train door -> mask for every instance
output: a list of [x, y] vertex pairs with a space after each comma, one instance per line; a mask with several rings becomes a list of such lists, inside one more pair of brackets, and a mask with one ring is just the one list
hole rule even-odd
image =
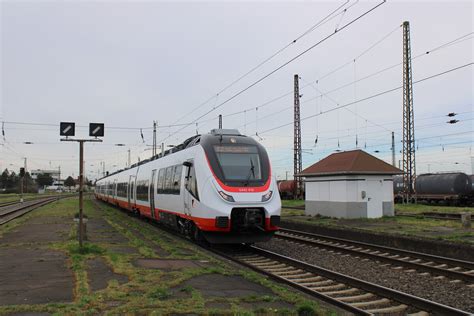
[[199, 197], [197, 187], [197, 183], [194, 164], [193, 165], [193, 161], [187, 161], [182, 164], [186, 167], [185, 174], [185, 181], [184, 185], [185, 189], [183, 194], [184, 202], [184, 214], [191, 216], [193, 208], [196, 206], [197, 201], [199, 201]]
[[156, 169], [154, 169], [153, 171], [152, 169], [151, 182], [149, 188], [150, 205], [151, 213], [151, 217], [154, 219], [156, 219], [155, 212], [155, 195], [156, 197], [155, 191], [156, 173]]
[[131, 209], [133, 208], [135, 203], [134, 194], [134, 190], [135, 176], [131, 175], [129, 176], [128, 193], [128, 208]]
[[117, 199], [117, 180], [114, 180], [113, 189], [113, 199]]

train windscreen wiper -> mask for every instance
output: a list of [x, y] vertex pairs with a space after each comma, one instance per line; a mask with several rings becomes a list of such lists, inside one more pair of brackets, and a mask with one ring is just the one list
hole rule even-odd
[[255, 173], [254, 169], [255, 169], [252, 159], [250, 157], [250, 163], [251, 165], [248, 176], [247, 177], [245, 186], [248, 186], [249, 185], [250, 177], [252, 174], [254, 179], [255, 179]]

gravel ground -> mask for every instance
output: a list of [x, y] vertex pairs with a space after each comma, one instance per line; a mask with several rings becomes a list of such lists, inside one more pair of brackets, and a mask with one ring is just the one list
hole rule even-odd
[[407, 293], [466, 311], [474, 313], [474, 288], [466, 286], [466, 283], [452, 283], [450, 279], [434, 279], [429, 275], [421, 275], [417, 272], [406, 272], [406, 269], [400, 270], [394, 270], [392, 266], [384, 266], [380, 263], [351, 256], [343, 256], [326, 250], [310, 247], [311, 251], [309, 251], [308, 246], [292, 243], [275, 238], [269, 242], [256, 244], [259, 247], [306, 262], [320, 266], [327, 269], [348, 275]]

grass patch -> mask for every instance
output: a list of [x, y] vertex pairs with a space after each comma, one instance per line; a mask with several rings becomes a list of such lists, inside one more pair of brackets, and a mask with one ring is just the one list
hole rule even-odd
[[[74, 302], [66, 304], [45, 304], [13, 306], [0, 306], [0, 315], [16, 312], [45, 312], [59, 315], [70, 314], [92, 315], [97, 314], [113, 315], [128, 314], [149, 314], [153, 315], [194, 313], [198, 314], [267, 315], [297, 315], [296, 306], [307, 305], [312, 306], [319, 313], [323, 310], [314, 302], [284, 286], [272, 282], [265, 277], [251, 271], [237, 269], [217, 259], [187, 242], [176, 238], [118, 210], [101, 204], [101, 210], [96, 209], [90, 200], [86, 199], [84, 205], [84, 212], [89, 218], [88, 230], [89, 236], [118, 234], [127, 238], [122, 242], [108, 243], [107, 239], [92, 239], [79, 248], [76, 238], [76, 228], [72, 219], [78, 208], [77, 199], [65, 199], [47, 206], [25, 216], [17, 225], [33, 217], [43, 217], [49, 221], [70, 222], [72, 227], [62, 242], [48, 243], [47, 248], [64, 252], [68, 258], [67, 263], [74, 275]], [[237, 275], [266, 287], [272, 291], [272, 295], [255, 295], [244, 297], [204, 298], [199, 290], [182, 283], [197, 276], [215, 273], [232, 276]], [[135, 266], [134, 261], [140, 257], [157, 258], [161, 256], [154, 251], [156, 246], [167, 252], [166, 258], [204, 260], [210, 262], [208, 267], [187, 268], [175, 271], [146, 269]], [[87, 269], [87, 260], [103, 258], [114, 273], [126, 275], [130, 281], [121, 285], [116, 281], [110, 281], [105, 289], [92, 292], [89, 283]], [[295, 305], [295, 310], [281, 310], [258, 308], [249, 311], [239, 305], [244, 304], [272, 303], [277, 301], [286, 302]], [[207, 309], [205, 303], [217, 301], [231, 305], [231, 309]], [[131, 247], [137, 249], [138, 253], [121, 253], [115, 250], [116, 246], [123, 247]], [[93, 221], [104, 219], [107, 225], [92, 225]], [[5, 232], [2, 226], [0, 233]]]
[[282, 206], [289, 207], [304, 207], [305, 205], [305, 200], [282, 200]]
[[421, 217], [407, 217], [399, 216], [385, 217], [374, 219], [365, 218], [349, 219], [340, 219], [316, 216], [295, 216], [293, 217], [286, 217], [286, 220], [305, 223], [320, 226], [324, 226], [338, 228], [346, 228], [354, 230], [359, 230], [386, 234], [399, 235], [411, 237], [417, 237], [473, 244], [474, 242], [474, 229], [463, 229], [460, 221], [430, 219]]
[[70, 254], [73, 255], [77, 254], [82, 255], [86, 255], [91, 254], [100, 255], [104, 253], [105, 253], [105, 249], [95, 244], [90, 243], [88, 242], [84, 242], [82, 247], [80, 247], [78, 243], [72, 243], [68, 244], [67, 248]]
[[304, 210], [294, 209], [284, 209], [282, 208], [281, 212], [281, 216], [284, 217], [300, 216], [304, 216], [305, 215], [305, 211]]
[[436, 205], [414, 204], [395, 204], [395, 211], [398, 213], [418, 213], [429, 212], [450, 213], [454, 213], [469, 212], [474, 213], [474, 207], [462, 207], [448, 206]]

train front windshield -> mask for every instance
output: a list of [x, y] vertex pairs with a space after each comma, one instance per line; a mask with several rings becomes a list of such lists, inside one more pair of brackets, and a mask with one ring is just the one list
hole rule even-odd
[[223, 173], [225, 180], [230, 181], [236, 181], [249, 183], [251, 181], [262, 181], [262, 172], [261, 163], [257, 147], [250, 145], [243, 146], [221, 145], [215, 145], [214, 150], [219, 164]]

